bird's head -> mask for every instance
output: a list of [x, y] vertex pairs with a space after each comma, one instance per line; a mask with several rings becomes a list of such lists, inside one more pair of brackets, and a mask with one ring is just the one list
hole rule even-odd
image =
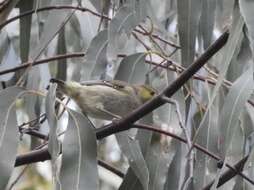
[[151, 87], [146, 85], [136, 85], [135, 87], [137, 91], [138, 96], [141, 100], [143, 103], [151, 99], [152, 97], [153, 99], [153, 96], [157, 94], [157, 91]]
[[70, 97], [74, 97], [78, 95], [79, 91], [79, 89], [83, 86], [80, 83], [72, 81], [66, 81], [68, 82], [58, 79], [53, 78], [51, 79], [50, 80], [51, 83], [56, 83], [58, 86], [58, 90], [65, 94], [66, 95]]

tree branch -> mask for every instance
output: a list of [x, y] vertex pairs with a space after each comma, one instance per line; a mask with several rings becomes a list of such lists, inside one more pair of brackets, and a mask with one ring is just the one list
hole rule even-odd
[[[83, 53], [72, 53], [70, 54], [56, 55], [56, 56], [48, 58], [43, 59], [36, 61], [33, 62], [33, 66], [35, 66], [41, 64], [63, 59], [77, 57], [83, 57], [86, 55]], [[8, 69], [6, 69], [2, 71], [0, 71], [0, 75], [3, 75], [8, 73], [15, 72], [18, 70], [20, 70], [28, 67], [31, 66], [31, 62], [28, 62], [21, 64], [18, 66]]]
[[[249, 156], [246, 156], [237, 163], [230, 169], [223, 173], [219, 179], [219, 181], [217, 185], [217, 188], [221, 186], [238, 174], [242, 172], [243, 169], [245, 164], [248, 159]], [[215, 181], [216, 180], [212, 180], [209, 184], [202, 189], [203, 190], [210, 190], [210, 189], [214, 183]]]

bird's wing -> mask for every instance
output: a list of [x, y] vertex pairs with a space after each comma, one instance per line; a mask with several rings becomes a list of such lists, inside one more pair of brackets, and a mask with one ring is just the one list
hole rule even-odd
[[85, 81], [80, 83], [83, 85], [89, 86], [96, 85], [103, 85], [114, 88], [115, 89], [121, 89], [125, 87], [125, 86], [129, 84], [123, 81], [115, 80], [110, 81], [104, 80], [93, 80], [91, 81]]
[[99, 85], [104, 85], [104, 81], [102, 80], [91, 80], [89, 81], [84, 81], [80, 82], [80, 84], [86, 86]]

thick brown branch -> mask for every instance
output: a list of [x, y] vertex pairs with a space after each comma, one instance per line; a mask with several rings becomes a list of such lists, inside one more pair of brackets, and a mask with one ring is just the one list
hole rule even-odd
[[[38, 150], [35, 150], [26, 154], [21, 155], [17, 157], [15, 164], [16, 167], [19, 166], [27, 164], [29, 164], [42, 161], [50, 160], [51, 158], [50, 153], [49, 155], [48, 148], [46, 147], [43, 148]], [[105, 168], [109, 170], [114, 173], [120, 177], [124, 177], [124, 175], [122, 172], [106, 163], [106, 162], [99, 160], [98, 161], [99, 165], [100, 165]]]
[[[247, 160], [248, 160], [248, 156], [245, 157], [237, 163], [234, 165], [233, 169], [230, 169], [222, 174], [217, 185], [217, 188], [221, 186], [227, 182], [235, 176], [240, 173], [241, 173]], [[216, 181], [214, 180], [210, 182], [207, 186], [202, 189], [203, 190], [210, 190], [210, 189], [214, 183]]]
[[32, 163], [43, 161], [50, 160], [50, 158], [51, 158], [47, 147], [45, 147], [43, 148], [38, 150], [34, 150], [28, 153], [21, 155], [20, 155], [16, 158], [15, 165], [16, 167], [19, 166]]

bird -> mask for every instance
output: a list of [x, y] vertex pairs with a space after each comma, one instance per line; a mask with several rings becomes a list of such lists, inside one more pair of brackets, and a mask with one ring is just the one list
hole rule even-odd
[[143, 104], [157, 94], [156, 90], [151, 87], [147, 85], [141, 84], [130, 84], [126, 82], [117, 80], [102, 80], [88, 81], [81, 83], [73, 81], [65, 81], [53, 78], [49, 80], [52, 83], [56, 83], [58, 91], [70, 97], [78, 106], [81, 110], [83, 114], [96, 119], [109, 120], [118, 119], [123, 117]]

